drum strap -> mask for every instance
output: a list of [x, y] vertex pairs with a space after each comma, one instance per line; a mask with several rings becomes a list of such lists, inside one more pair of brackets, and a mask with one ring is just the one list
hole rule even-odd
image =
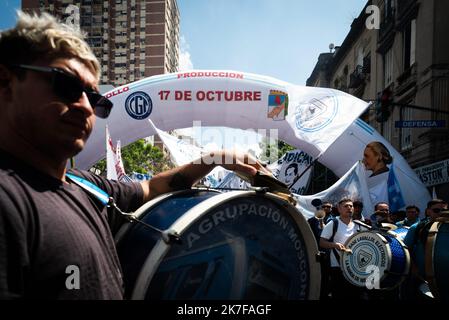
[[110, 199], [109, 195], [103, 190], [101, 189], [97, 186], [83, 178], [76, 176], [72, 174], [66, 173], [66, 177], [73, 182], [79, 186], [84, 190], [90, 195], [99, 200], [103, 205], [107, 205], [109, 203]]
[[66, 177], [71, 181], [75, 183], [90, 195], [96, 199], [97, 199], [106, 206], [106, 205], [113, 208], [123, 216], [127, 218], [130, 222], [137, 222], [162, 234], [162, 239], [167, 243], [176, 242], [181, 242], [179, 235], [175, 232], [171, 230], [161, 230], [140, 220], [132, 213], [125, 213], [116, 205], [115, 200], [111, 197], [103, 190], [89, 181], [83, 178], [76, 176], [72, 174], [66, 173]]
[[[330, 242], [334, 242], [334, 238], [336, 233], [338, 229], [339, 222], [337, 218], [333, 218], [335, 219], [332, 219], [333, 227], [332, 234], [328, 241]], [[340, 256], [338, 252], [335, 248], [332, 248], [332, 252], [333, 252], [336, 259], [338, 263], [339, 265], [340, 263]]]
[[431, 291], [435, 298], [439, 299], [438, 289], [434, 280], [435, 276], [435, 271], [433, 267], [434, 248], [437, 235], [439, 227], [441, 223], [435, 221], [430, 228], [425, 246], [425, 271], [426, 279], [429, 285]]

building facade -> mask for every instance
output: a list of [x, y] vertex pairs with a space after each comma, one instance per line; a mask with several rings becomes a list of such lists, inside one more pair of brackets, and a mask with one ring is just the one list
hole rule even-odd
[[101, 83], [118, 86], [154, 75], [177, 71], [179, 55], [179, 12], [176, 0], [107, 0], [22, 0], [22, 7], [23, 11], [43, 11], [48, 12], [67, 22], [79, 24], [80, 28], [87, 33], [87, 40], [101, 64], [102, 68]]
[[438, 197], [449, 200], [449, 36], [449, 20], [446, 16], [449, 11], [449, 1], [443, 0], [369, 0], [358, 17], [353, 21], [350, 31], [341, 45], [334, 52], [322, 54], [306, 85], [332, 87], [349, 93], [367, 101], [374, 101], [373, 105], [360, 117], [375, 128], [400, 152], [419, 175], [430, 191], [435, 190]]

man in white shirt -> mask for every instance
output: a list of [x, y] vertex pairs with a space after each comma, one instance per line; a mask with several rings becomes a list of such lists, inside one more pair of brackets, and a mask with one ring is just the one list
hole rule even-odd
[[[352, 217], [354, 209], [352, 200], [348, 198], [341, 199], [337, 206], [340, 216], [329, 222], [324, 228], [321, 234], [320, 243], [320, 247], [326, 249], [330, 249], [331, 253], [331, 290], [333, 299], [346, 299], [351, 298], [356, 299], [360, 299], [361, 289], [350, 284], [344, 277], [340, 268], [340, 251], [348, 250], [344, 245], [347, 239], [359, 230], [361, 227], [353, 222]], [[333, 225], [337, 223], [337, 227]]]

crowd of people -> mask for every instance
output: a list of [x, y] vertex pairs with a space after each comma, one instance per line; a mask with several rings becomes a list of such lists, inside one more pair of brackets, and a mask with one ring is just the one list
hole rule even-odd
[[[210, 153], [208, 161], [197, 161], [154, 176], [150, 181], [123, 183], [107, 180], [90, 172], [66, 169], [68, 160], [83, 150], [95, 123], [95, 117], [107, 118], [113, 106], [111, 102], [98, 93], [100, 65], [81, 33], [47, 14], [36, 16], [20, 13], [16, 27], [1, 33], [0, 38], [0, 299], [26, 298], [73, 299], [123, 299], [123, 282], [112, 233], [122, 221], [112, 214], [105, 203], [85, 190], [73, 176], [80, 178], [82, 185], [94, 184], [107, 193], [122, 211], [131, 212], [157, 196], [167, 192], [189, 188], [206, 175], [217, 165], [248, 175], [254, 175], [259, 171], [271, 174], [260, 162], [250, 156], [220, 151]], [[343, 276], [340, 266], [340, 253], [346, 251], [345, 242], [358, 231], [386, 228], [390, 225], [410, 228], [404, 240], [410, 251], [413, 265], [412, 271], [401, 290], [397, 290], [397, 298], [417, 298], [419, 287], [425, 277], [424, 265], [425, 235], [434, 221], [449, 208], [447, 202], [437, 199], [429, 201], [423, 218], [419, 218], [420, 208], [410, 203], [404, 212], [390, 212], [388, 202], [379, 202], [372, 208], [365, 208], [359, 199], [343, 198], [338, 203], [322, 202], [319, 215], [308, 220], [322, 253], [322, 299], [357, 299], [370, 296], [363, 289], [350, 284]], [[385, 174], [392, 159], [386, 147], [377, 141], [367, 145], [364, 154], [364, 165], [375, 176]], [[78, 290], [68, 290], [65, 284], [67, 265], [82, 266], [81, 281], [85, 285]], [[290, 183], [297, 174], [297, 168], [290, 166], [285, 171]]]
[[[314, 234], [323, 257], [321, 262], [322, 276], [321, 299], [345, 299], [350, 296], [354, 299], [405, 299], [425, 299], [426, 297], [422, 291], [423, 284], [426, 284], [425, 257], [425, 248], [430, 227], [440, 216], [449, 214], [448, 202], [441, 199], [433, 199], [428, 202], [424, 217], [419, 217], [420, 209], [414, 205], [408, 205], [405, 212], [401, 214], [390, 212], [388, 202], [377, 203], [372, 210], [373, 214], [366, 213], [367, 219], [363, 218], [363, 203], [357, 200], [353, 201], [348, 198], [340, 200], [336, 206], [326, 201], [320, 206], [327, 214], [319, 214], [307, 220]], [[403, 241], [409, 251], [411, 260], [411, 268], [410, 273], [400, 287], [386, 293], [377, 294], [352, 285], [343, 277], [338, 259], [342, 252], [349, 249], [344, 245], [346, 241], [358, 231], [376, 230], [387, 232], [392, 229], [408, 227]], [[326, 259], [330, 254], [330, 260]]]

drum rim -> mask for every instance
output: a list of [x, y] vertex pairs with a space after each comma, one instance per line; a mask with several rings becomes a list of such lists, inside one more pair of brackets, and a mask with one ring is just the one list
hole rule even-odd
[[[312, 249], [307, 252], [309, 264], [309, 278], [310, 280], [308, 296], [308, 300], [315, 300], [319, 299], [321, 278], [320, 266], [316, 258], [318, 252], [318, 248], [315, 239], [305, 218], [299, 210], [280, 197], [270, 193], [266, 193], [262, 195], [265, 196], [281, 205], [295, 222], [303, 237], [305, 247]], [[187, 211], [178, 219], [169, 228], [180, 235], [192, 224], [218, 206], [227, 201], [247, 196], [258, 196], [257, 192], [253, 190], [246, 191], [235, 191], [224, 193], [218, 192], [216, 196], [211, 197], [201, 202]], [[150, 284], [163, 259], [171, 248], [171, 244], [167, 244], [161, 239], [159, 239], [145, 260], [137, 277], [131, 295], [131, 299], [143, 300]], [[309, 236], [304, 236], [305, 232]]]
[[[369, 230], [357, 232], [349, 237], [345, 243], [345, 248], [351, 242], [353, 238], [363, 233], [368, 233], [377, 237], [384, 243], [384, 247], [386, 251], [387, 260], [387, 264], [383, 273], [379, 280], [380, 283], [386, 279], [389, 275], [386, 271], [390, 270], [393, 257], [390, 245], [386, 245], [389, 244], [385, 237], [385, 234], [376, 230]], [[397, 238], [390, 234], [386, 233], [388, 236], [392, 237], [399, 242], [404, 250], [405, 260], [405, 264], [404, 273], [401, 277], [401, 281], [391, 287], [385, 288], [378, 288], [381, 289], [388, 290], [393, 289], [400, 285], [404, 278], [409, 274], [410, 266], [410, 257], [409, 252], [407, 247], [402, 240]], [[342, 252], [341, 259], [340, 268], [342, 271], [344, 277], [352, 284], [361, 287], [365, 287], [354, 283], [352, 278], [350, 278], [345, 271], [344, 265], [346, 265], [342, 262], [346, 259], [350, 259], [350, 253]]]
[[[171, 192], [162, 194], [147, 202], [137, 209], [134, 213], [135, 217], [138, 218], [143, 214], [153, 207], [157, 205], [168, 198], [176, 196], [182, 194], [186, 193], [190, 193], [194, 190], [197, 190], [197, 192], [204, 191], [209, 191], [213, 192], [220, 193], [220, 191], [203, 188], [192, 188], [192, 189], [188, 189]], [[125, 235], [134, 224], [133, 223], [127, 222], [122, 225], [119, 229], [114, 237], [115, 244], [118, 245]]]
[[[426, 246], [425, 249], [425, 275], [427, 279], [428, 286], [432, 294], [436, 299], [440, 299], [440, 291], [438, 287], [438, 284], [436, 280], [436, 276], [434, 260], [435, 248], [437, 241], [439, 230], [443, 224], [449, 224], [449, 222], [441, 221], [434, 221], [430, 229], [431, 231], [435, 225], [436, 231], [434, 236], [431, 235], [430, 230], [427, 237], [428, 251]], [[430, 259], [430, 266], [431, 270], [427, 270], [426, 264], [428, 259]]]

